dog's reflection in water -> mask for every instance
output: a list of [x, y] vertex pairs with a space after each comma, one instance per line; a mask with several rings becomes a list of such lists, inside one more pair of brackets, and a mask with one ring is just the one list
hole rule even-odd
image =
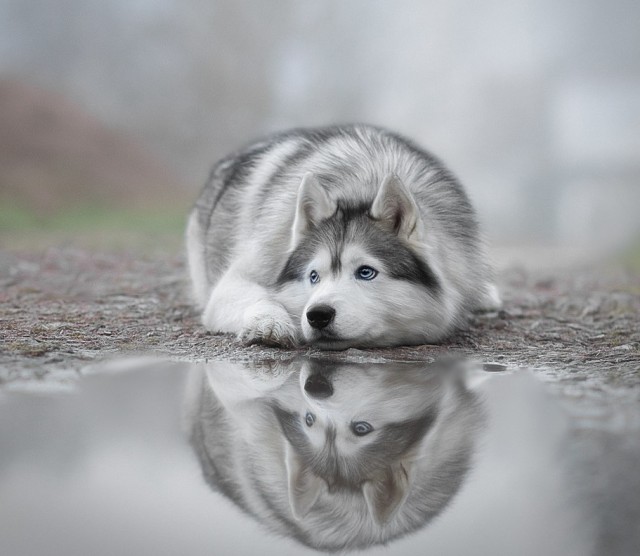
[[311, 547], [331, 551], [360, 548], [387, 542], [420, 528], [443, 510], [458, 491], [472, 462], [474, 441], [484, 421], [479, 400], [469, 386], [468, 374], [457, 365], [416, 363], [340, 364], [308, 359], [263, 367], [248, 367], [226, 362], [210, 363], [192, 375], [187, 405], [191, 440], [209, 484], [274, 532], [290, 536]]

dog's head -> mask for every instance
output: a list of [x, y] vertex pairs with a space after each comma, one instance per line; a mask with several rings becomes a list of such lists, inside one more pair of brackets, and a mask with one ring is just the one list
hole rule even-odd
[[278, 278], [280, 300], [294, 313], [301, 314], [301, 329], [306, 341], [328, 348], [338, 349], [353, 346], [375, 346], [419, 343], [440, 339], [450, 328], [450, 313], [443, 298], [443, 286], [435, 271], [426, 261], [422, 217], [413, 197], [397, 177], [389, 174], [383, 181], [373, 201], [356, 204], [332, 199], [318, 178], [311, 173], [303, 178], [298, 194], [296, 212], [291, 234], [291, 246], [288, 258]]
[[[447, 398], [447, 390], [455, 388], [453, 378], [444, 379], [440, 373], [425, 373], [423, 364], [399, 364], [397, 369], [391, 371], [388, 365], [336, 365], [311, 361], [302, 368], [300, 382], [304, 403], [303, 410], [292, 411], [276, 406], [276, 415], [287, 440], [285, 457], [289, 488], [289, 499], [294, 517], [304, 519], [322, 498], [335, 501], [343, 497], [352, 497], [349, 507], [355, 510], [359, 498], [374, 525], [382, 526], [389, 522], [407, 500], [416, 477], [423, 474], [424, 443], [444, 409], [441, 404], [452, 404]], [[459, 439], [462, 455], [467, 456], [468, 440], [463, 433]], [[441, 426], [450, 433], [456, 428], [447, 424]], [[429, 465], [439, 461], [435, 454], [430, 457]], [[443, 458], [457, 459], [448, 454]], [[461, 401], [454, 396], [456, 405]]]
[[268, 370], [221, 362], [208, 364], [206, 374], [200, 373], [190, 392], [191, 441], [210, 485], [274, 531], [292, 536], [312, 548], [334, 551], [361, 548], [388, 542], [424, 526], [447, 506], [458, 491], [471, 464], [475, 440], [482, 424], [482, 411], [477, 396], [450, 366], [427, 365], [423, 363], [331, 363], [324, 359], [306, 359]]

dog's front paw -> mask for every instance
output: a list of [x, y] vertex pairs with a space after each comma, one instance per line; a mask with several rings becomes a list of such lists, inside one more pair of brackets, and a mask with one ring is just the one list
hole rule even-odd
[[478, 312], [488, 312], [497, 311], [502, 308], [502, 301], [497, 287], [493, 284], [487, 284], [474, 310]]
[[271, 306], [266, 310], [263, 308], [259, 310], [251, 310], [245, 319], [245, 325], [237, 336], [246, 345], [251, 345], [259, 343], [271, 346], [278, 346], [286, 348], [294, 348], [298, 343], [298, 332], [289, 315], [284, 308], [276, 306]]

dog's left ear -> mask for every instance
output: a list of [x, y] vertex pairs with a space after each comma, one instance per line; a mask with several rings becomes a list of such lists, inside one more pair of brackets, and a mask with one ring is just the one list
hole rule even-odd
[[333, 203], [317, 178], [313, 173], [309, 172], [304, 175], [298, 190], [296, 210], [292, 228], [291, 246], [292, 250], [298, 243], [303, 235], [316, 225], [322, 220], [330, 217], [335, 210], [335, 203]]
[[363, 488], [363, 493], [369, 512], [379, 526], [386, 524], [403, 504], [408, 496], [410, 482], [408, 469], [402, 461], [387, 468], [377, 476], [371, 480], [364, 483]]
[[372, 218], [378, 221], [390, 231], [405, 239], [410, 240], [421, 241], [423, 233], [421, 219], [418, 207], [412, 195], [397, 176], [389, 173], [384, 179], [373, 202], [370, 212]]
[[287, 474], [290, 506], [294, 518], [298, 520], [303, 519], [310, 511], [325, 488], [325, 484], [323, 480], [315, 475], [301, 460], [293, 447], [292, 448], [287, 441], [286, 446], [285, 461]]

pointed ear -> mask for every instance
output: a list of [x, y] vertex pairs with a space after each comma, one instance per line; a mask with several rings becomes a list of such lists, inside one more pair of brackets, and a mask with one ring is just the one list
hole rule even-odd
[[287, 441], [286, 446], [286, 468], [288, 481], [289, 499], [290, 505], [294, 518], [298, 520], [303, 519], [312, 508], [325, 487], [324, 481], [312, 473], [303, 463], [296, 452]]
[[404, 463], [398, 463], [388, 468], [373, 480], [365, 482], [363, 486], [363, 493], [369, 512], [377, 524], [381, 526], [388, 522], [405, 501], [409, 493], [409, 476]]
[[418, 241], [422, 239], [422, 224], [418, 207], [412, 195], [397, 176], [389, 173], [384, 179], [373, 202], [370, 212], [371, 216], [382, 224], [390, 231], [405, 239]]
[[331, 216], [336, 208], [317, 178], [313, 173], [309, 172], [304, 175], [298, 190], [296, 209], [292, 230], [291, 246], [294, 247], [306, 232], [322, 220]]

